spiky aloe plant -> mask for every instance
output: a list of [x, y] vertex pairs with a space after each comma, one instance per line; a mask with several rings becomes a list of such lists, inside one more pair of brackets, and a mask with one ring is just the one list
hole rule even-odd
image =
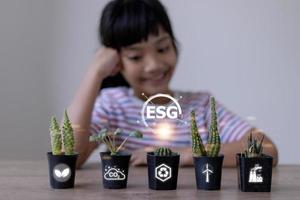
[[221, 144], [221, 142], [218, 129], [217, 115], [216, 110], [216, 104], [214, 96], [213, 98], [212, 96], [210, 100], [211, 108], [211, 122], [209, 134], [207, 149], [207, 155], [210, 157], [214, 157], [218, 156], [220, 150]]
[[192, 111], [191, 114], [191, 126], [192, 144], [192, 152], [195, 157], [206, 156], [206, 151], [199, 133], [198, 130], [197, 124], [196, 120], [195, 111]]
[[50, 127], [51, 145], [52, 150], [52, 154], [55, 155], [59, 155], [63, 152], [61, 150], [62, 146], [62, 142], [61, 131], [58, 123], [55, 117], [53, 117], [51, 118]]
[[173, 153], [171, 149], [166, 147], [160, 147], [158, 148], [154, 151], [154, 155], [159, 156], [171, 156]]
[[221, 143], [219, 134], [218, 130], [217, 115], [215, 105], [216, 107], [215, 98], [213, 97], [210, 98], [211, 112], [211, 122], [207, 147], [206, 150], [203, 144], [202, 140], [198, 131], [198, 129], [195, 117], [195, 113], [193, 110], [191, 113], [191, 125], [192, 145], [192, 150], [193, 156], [197, 157], [204, 156], [214, 157], [218, 156], [220, 149]]
[[254, 137], [253, 136], [253, 131], [251, 131], [250, 135], [248, 137], [247, 144], [247, 148], [244, 153], [245, 155], [245, 157], [251, 158], [256, 157], [260, 157], [262, 156], [263, 146], [264, 134], [260, 141], [258, 141], [258, 139]]
[[112, 155], [114, 155], [118, 154], [118, 153], [124, 145], [128, 139], [129, 137], [142, 138], [143, 136], [143, 134], [141, 132], [137, 131], [133, 131], [129, 133], [129, 134], [123, 141], [119, 146], [116, 145], [115, 138], [122, 133], [122, 130], [118, 128], [113, 132], [106, 129], [102, 129], [98, 134], [93, 134], [95, 135], [90, 136], [89, 141], [92, 142], [96, 142], [100, 141], [104, 142], [107, 146]]
[[64, 114], [64, 118], [62, 130], [63, 141], [64, 147], [65, 155], [70, 155], [74, 153], [74, 140], [73, 129], [66, 110], [65, 110]]

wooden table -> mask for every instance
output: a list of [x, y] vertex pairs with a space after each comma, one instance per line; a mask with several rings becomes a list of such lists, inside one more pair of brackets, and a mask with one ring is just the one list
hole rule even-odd
[[152, 199], [154, 200], [159, 199], [186, 199], [184, 200], [201, 199], [211, 200], [220, 199], [228, 199], [232, 200], [237, 199], [277, 199], [284, 200], [295, 199], [300, 200], [300, 165], [287, 165], [279, 166], [273, 170], [272, 193], [248, 193], [240, 192], [237, 187], [237, 173], [235, 168], [230, 169], [226, 168], [223, 170], [222, 181], [222, 187], [220, 191], [204, 191], [196, 189], [194, 173], [194, 168], [179, 168], [178, 189], [173, 191], [156, 191], [148, 189], [148, 185], [147, 168], [143, 167], [137, 168], [131, 167], [129, 172], [128, 189], [112, 190], [103, 189], [99, 163], [93, 163], [88, 165], [83, 169], [76, 171], [75, 189], [55, 190], [51, 189], [49, 185], [48, 168], [47, 160], [43, 161], [0, 161], [0, 199], [6, 200], [15, 199], [25, 199], [32, 200], [36, 199], [40, 200], [49, 199], [54, 200], [58, 199], [75, 200], [99, 200], [104, 199], [108, 200], [121, 199], [123, 200], [128, 199], [132, 200], [137, 199], [141, 200]]

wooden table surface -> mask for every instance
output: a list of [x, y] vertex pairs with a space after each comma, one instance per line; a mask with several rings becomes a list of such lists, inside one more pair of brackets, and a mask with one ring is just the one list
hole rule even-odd
[[123, 200], [128, 199], [132, 200], [137, 199], [141, 200], [152, 199], [173, 199], [171, 200], [180, 199], [190, 200], [195, 199], [208, 199], [212, 200], [225, 199], [241, 199], [245, 200], [250, 199], [277, 199], [284, 200], [295, 199], [300, 200], [300, 165], [282, 165], [273, 169], [272, 189], [271, 193], [248, 193], [240, 192], [237, 187], [237, 173], [235, 168], [227, 168], [223, 169], [222, 180], [222, 186], [220, 191], [210, 191], [196, 190], [194, 168], [180, 168], [179, 173], [177, 190], [169, 191], [157, 191], [148, 189], [147, 167], [141, 167], [137, 168], [131, 167], [129, 173], [128, 185], [127, 189], [113, 190], [103, 189], [99, 163], [91, 163], [84, 168], [76, 172], [75, 189], [54, 190], [50, 188], [49, 184], [48, 169], [48, 165], [46, 160], [42, 161], [0, 161], [0, 199], [6, 200], [15, 199], [26, 199], [31, 200], [36, 199], [40, 200], [49, 199], [54, 200], [58, 199], [77, 200], [99, 200], [104, 199], [108, 200], [121, 199]]

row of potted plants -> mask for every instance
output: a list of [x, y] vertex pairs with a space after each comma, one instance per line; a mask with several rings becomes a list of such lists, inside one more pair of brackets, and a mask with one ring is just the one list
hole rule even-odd
[[[191, 126], [192, 150], [197, 188], [205, 190], [220, 190], [221, 184], [222, 170], [224, 155], [220, 154], [221, 142], [218, 130], [216, 107], [215, 99], [211, 96], [211, 123], [209, 131], [208, 143], [204, 145], [198, 131], [195, 112], [191, 111]], [[74, 139], [72, 127], [66, 111], [65, 110], [63, 125], [61, 129], [55, 118], [52, 118], [50, 128], [52, 152], [48, 152], [50, 185], [54, 188], [74, 188], [76, 160], [79, 154], [73, 151], [74, 147]], [[271, 188], [272, 170], [272, 157], [267, 155], [262, 154], [263, 144], [263, 137], [259, 142], [251, 133], [247, 142], [247, 147], [244, 153], [240, 153], [236, 155], [239, 190], [247, 192], [270, 192]], [[100, 153], [103, 184], [104, 188], [111, 189], [119, 189], [127, 187], [129, 163], [132, 154], [120, 151], [129, 137], [142, 138], [143, 134], [138, 131], [134, 131], [129, 134], [118, 147], [115, 140], [122, 132], [120, 129], [113, 131], [102, 129], [98, 134], [90, 136], [90, 141], [100, 141], [106, 144], [109, 151]], [[158, 147], [155, 151], [147, 153], [148, 176], [149, 189], [157, 190], [175, 190], [177, 187], [177, 181], [180, 155], [166, 147]]]

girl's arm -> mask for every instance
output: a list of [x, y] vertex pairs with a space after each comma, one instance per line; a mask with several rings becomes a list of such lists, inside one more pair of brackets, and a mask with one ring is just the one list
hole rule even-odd
[[91, 116], [93, 109], [96, 97], [98, 96], [99, 92], [103, 79], [110, 75], [116, 74], [120, 70], [119, 63], [119, 56], [116, 50], [108, 48], [104, 48], [99, 50], [96, 54], [95, 58], [90, 66], [89, 66], [87, 71], [68, 109], [69, 116], [72, 123], [74, 129], [75, 145], [75, 151], [79, 153], [80, 155], [77, 162], [77, 167], [80, 167], [86, 160], [94, 149], [98, 146], [97, 143], [89, 143], [89, 129], [91, 121]]
[[[222, 144], [221, 143], [221, 147], [220, 154], [224, 154], [224, 158], [223, 165], [225, 167], [235, 167], [236, 165], [236, 155], [237, 153], [241, 153], [245, 150], [248, 137], [251, 131], [249, 131], [238, 141]], [[259, 129], [254, 129], [254, 135], [259, 138], [261, 138], [263, 134], [265, 135], [265, 136], [263, 144], [263, 153], [269, 155], [273, 157], [273, 166], [276, 166], [278, 163], [278, 154], [277, 149], [275, 145], [266, 135], [258, 130]], [[177, 149], [181, 155], [181, 165], [186, 166], [193, 165], [192, 155], [192, 151], [191, 148], [179, 148]], [[176, 151], [176, 147], [174, 150]]]
[[[224, 158], [223, 165], [225, 167], [235, 167], [236, 165], [236, 154], [239, 153], [243, 152], [246, 146], [246, 142], [249, 134], [250, 134], [250, 131], [245, 134], [245, 135], [241, 140], [229, 143], [222, 144], [220, 154], [224, 154]], [[261, 138], [263, 133], [265, 135], [264, 141], [263, 144], [263, 153], [269, 155], [273, 157], [273, 166], [276, 166], [278, 162], [278, 154], [277, 149], [275, 145], [264, 133], [258, 132], [260, 131], [256, 128], [254, 132], [257, 137]], [[177, 148], [175, 147], [170, 149], [175, 152], [178, 152], [180, 155], [180, 165], [183, 166], [192, 166], [193, 164], [192, 150], [191, 147], [189, 147]], [[149, 151], [153, 151], [153, 149], [146, 148], [146, 149], [135, 151], [132, 156], [131, 163], [133, 165], [144, 165], [147, 163], [146, 158], [146, 154], [145, 152]]]
[[[221, 153], [225, 155], [224, 160], [223, 166], [228, 167], [232, 167], [236, 166], [236, 153], [243, 153], [246, 147], [248, 137], [251, 131], [251, 130], [245, 134], [241, 140], [234, 142], [223, 144], [222, 145], [221, 149]], [[256, 137], [261, 138], [263, 134], [264, 135], [263, 148], [263, 153], [269, 155], [273, 157], [273, 166], [276, 166], [278, 163], [278, 152], [276, 147], [274, 143], [267, 137], [265, 133], [260, 132], [258, 129], [254, 129], [254, 132], [253, 132]]]

